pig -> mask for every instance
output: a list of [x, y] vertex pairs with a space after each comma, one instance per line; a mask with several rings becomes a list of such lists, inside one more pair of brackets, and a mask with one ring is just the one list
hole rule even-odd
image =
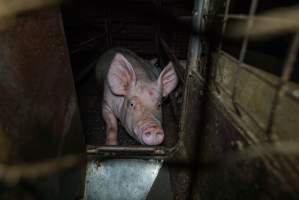
[[116, 48], [108, 51], [101, 56], [97, 63], [95, 72], [98, 88], [101, 93], [102, 109], [102, 116], [106, 126], [106, 145], [118, 145], [118, 120], [128, 133], [131, 136], [143, 145], [158, 145], [162, 143], [164, 139], [164, 132], [162, 126], [162, 99], [168, 96], [178, 85], [178, 77], [171, 61], [164, 68], [160, 74], [156, 67], [149, 62], [144, 60], [128, 49]]

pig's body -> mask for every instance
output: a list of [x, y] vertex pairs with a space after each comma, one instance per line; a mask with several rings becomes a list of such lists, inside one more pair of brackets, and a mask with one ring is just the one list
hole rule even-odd
[[[96, 79], [101, 92], [102, 108], [103, 118], [106, 124], [106, 136], [107, 134], [106, 144], [111, 145], [117, 144], [117, 120], [118, 118], [129, 134], [141, 143], [149, 145], [156, 145], [162, 143], [164, 137], [164, 133], [162, 127], [161, 106], [162, 96], [162, 85], [158, 83], [159, 77], [159, 72], [153, 65], [146, 61], [145, 61], [129, 50], [128, 49], [117, 49], [112, 49], [103, 54], [97, 63], [96, 72]], [[173, 88], [173, 90], [177, 83], [176, 73], [174, 74], [176, 79]]]

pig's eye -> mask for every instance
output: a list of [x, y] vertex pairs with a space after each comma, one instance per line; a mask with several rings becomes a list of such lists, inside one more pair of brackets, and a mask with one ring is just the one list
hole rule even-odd
[[161, 108], [161, 103], [158, 103], [157, 106], [159, 108]]
[[128, 105], [130, 108], [134, 108], [135, 105], [133, 101], [129, 101], [128, 104]]

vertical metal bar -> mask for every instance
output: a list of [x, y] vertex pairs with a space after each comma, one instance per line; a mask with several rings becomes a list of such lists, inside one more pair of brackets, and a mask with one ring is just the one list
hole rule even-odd
[[220, 38], [220, 43], [218, 48], [219, 52], [222, 48], [223, 40], [223, 36], [224, 36], [227, 24], [229, 11], [230, 5], [230, 1], [232, 0], [226, 0], [225, 7], [226, 5], [225, 10], [225, 12], [223, 20], [222, 31]]
[[199, 32], [200, 34], [201, 27], [202, 9], [204, 4], [204, 0], [196, 0], [195, 3], [195, 8], [193, 12], [192, 27], [191, 39], [189, 49], [189, 68], [195, 68], [198, 66], [199, 56], [201, 52], [202, 48], [200, 41]]
[[[194, 83], [194, 77], [193, 71], [196, 71], [198, 67], [202, 50], [201, 38], [200, 37], [200, 32], [202, 28], [201, 21], [203, 15], [204, 1], [206, 0], [194, 0], [194, 7], [192, 19], [192, 30], [189, 43], [188, 56], [188, 60], [185, 73], [185, 82], [183, 98], [183, 103], [181, 111], [181, 116], [179, 124], [179, 138], [178, 145], [180, 148], [178, 153], [180, 157], [184, 160], [191, 161], [192, 165], [186, 169], [182, 170], [182, 173], [186, 176], [190, 177], [190, 180], [186, 181], [183, 185], [186, 195], [182, 198], [187, 199], [191, 199], [192, 197], [194, 186], [193, 184], [196, 182], [198, 164], [196, 160], [194, 160], [195, 156], [199, 150], [199, 140], [198, 135], [193, 131], [201, 121], [197, 120], [200, 116], [195, 116], [195, 113], [198, 115], [199, 113], [193, 111], [201, 109], [201, 105], [199, 101], [200, 96], [200, 92], [203, 88], [203, 85], [200, 85], [199, 82]], [[195, 98], [198, 102], [192, 101]], [[195, 91], [194, 89], [195, 86], [196, 92], [192, 92]]]
[[[224, 35], [225, 35], [226, 28], [228, 19], [229, 19], [229, 14], [230, 4], [231, 0], [226, 0], [225, 5], [225, 12], [223, 18], [222, 30], [221, 31], [220, 40], [218, 48], [218, 52], [220, 52], [222, 48]], [[211, 72], [212, 81], [214, 84], [216, 91], [218, 91], [216, 80], [217, 70], [219, 70], [215, 67], [214, 67]]]
[[288, 53], [288, 57], [285, 64], [283, 68], [282, 79], [283, 84], [289, 80], [293, 70], [295, 62], [296, 62], [297, 55], [299, 43], [299, 30], [295, 35], [294, 37]]
[[238, 110], [237, 105], [235, 100], [236, 96], [237, 84], [236, 84], [239, 79], [241, 69], [241, 65], [243, 64], [245, 56], [247, 49], [249, 36], [249, 32], [253, 24], [253, 19], [257, 8], [258, 2], [258, 0], [252, 0], [249, 13], [246, 30], [241, 49], [238, 61], [237, 68], [234, 79], [233, 83], [233, 87], [232, 96], [231, 95], [233, 105], [237, 113], [240, 114]]
[[201, 25], [201, 21], [203, 10], [204, 0], [195, 0], [194, 2], [194, 6], [192, 22], [192, 31], [190, 40], [189, 44], [188, 57], [188, 62], [186, 68], [185, 81], [186, 81], [184, 89], [184, 93], [181, 117], [180, 124], [180, 132], [183, 133], [185, 132], [184, 127], [185, 129], [186, 120], [190, 107], [188, 101], [189, 98], [192, 81], [191, 76], [192, 78], [192, 71], [198, 67], [199, 60], [202, 49], [199, 33], [200, 33]]
[[284, 92], [283, 87], [285, 83], [289, 80], [292, 73], [297, 56], [299, 45], [299, 30], [295, 35], [289, 48], [288, 55], [288, 56], [283, 67], [283, 71], [281, 77], [281, 78], [277, 86], [275, 96], [272, 103], [271, 109], [266, 132], [269, 139], [271, 139], [272, 135], [272, 131], [273, 125], [275, 119], [275, 115], [279, 101], [280, 97], [282, 96]]

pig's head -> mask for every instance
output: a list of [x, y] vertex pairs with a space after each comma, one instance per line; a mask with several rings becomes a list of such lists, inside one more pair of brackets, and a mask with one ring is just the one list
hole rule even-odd
[[[142, 144], [151, 145], [158, 145], [162, 143], [164, 138], [164, 132], [162, 126], [162, 98], [165, 97], [175, 89], [178, 83], [178, 77], [171, 62], [165, 67], [156, 80], [150, 80], [145, 73], [140, 72], [139, 70], [135, 72], [130, 62], [121, 54], [117, 52], [112, 62], [108, 74], [108, 84], [113, 93], [113, 94], [124, 97], [122, 102], [121, 115], [120, 119], [122, 124], [130, 134]], [[138, 79], [136, 75], [138, 72]]]

